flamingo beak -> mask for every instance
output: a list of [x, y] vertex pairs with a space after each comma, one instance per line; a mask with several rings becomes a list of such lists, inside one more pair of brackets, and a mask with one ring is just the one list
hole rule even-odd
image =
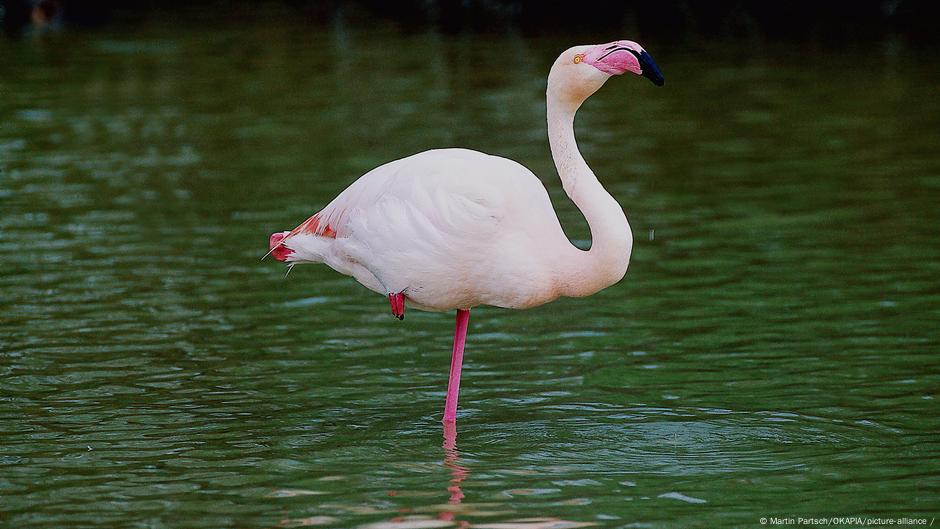
[[629, 72], [645, 77], [658, 86], [663, 86], [664, 78], [660, 69], [651, 56], [636, 43], [629, 41], [617, 41], [609, 44], [598, 45], [588, 49], [585, 54], [580, 54], [575, 57], [575, 63], [584, 62], [609, 75], [619, 75]]
[[637, 58], [642, 72], [642, 76], [647, 78], [657, 86], [664, 86], [664, 78], [660, 69], [651, 56], [645, 51], [645, 50], [637, 55]]

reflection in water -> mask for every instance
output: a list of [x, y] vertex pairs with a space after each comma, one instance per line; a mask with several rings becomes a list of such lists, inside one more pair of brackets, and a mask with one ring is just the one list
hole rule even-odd
[[459, 454], [456, 443], [457, 437], [456, 422], [443, 422], [443, 448], [445, 453], [444, 462], [444, 466], [451, 470], [451, 475], [450, 484], [447, 489], [450, 494], [449, 502], [452, 504], [459, 504], [464, 497], [460, 487], [461, 482], [469, 476], [469, 470], [458, 464], [459, 458]]

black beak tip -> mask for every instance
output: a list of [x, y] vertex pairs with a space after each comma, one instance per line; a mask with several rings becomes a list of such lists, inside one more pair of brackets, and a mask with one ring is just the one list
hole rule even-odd
[[664, 78], [658, 66], [651, 56], [644, 50], [638, 57], [642, 72], [642, 75], [647, 78], [657, 86], [664, 86]]

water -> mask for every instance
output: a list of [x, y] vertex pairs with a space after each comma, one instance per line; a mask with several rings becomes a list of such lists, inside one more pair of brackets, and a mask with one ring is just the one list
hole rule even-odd
[[253, 24], [185, 18], [146, 25], [0, 42], [0, 294], [0, 523], [12, 527], [268, 527], [272, 526], [509, 528], [755, 526], [768, 516], [935, 517], [940, 509], [938, 316], [940, 141], [937, 57], [894, 40], [845, 49], [739, 42], [683, 46], [646, 43], [668, 80], [661, 90], [641, 79], [616, 79], [590, 100], [579, 116], [578, 133], [584, 155], [629, 214], [636, 238], [633, 263], [624, 282], [588, 299], [569, 299], [523, 313], [483, 307], [472, 313], [457, 433], [440, 426], [453, 316], [410, 311], [403, 324], [391, 317], [385, 300], [323, 267], [297, 267], [286, 280], [280, 264], [259, 260], [270, 232], [296, 225], [365, 171], [383, 162], [431, 147], [464, 146], [515, 158], [543, 177], [570, 237], [583, 242], [590, 232], [556, 181], [545, 140], [543, 91], [547, 67], [571, 37], [455, 36], [344, 24], [311, 27], [277, 15]]

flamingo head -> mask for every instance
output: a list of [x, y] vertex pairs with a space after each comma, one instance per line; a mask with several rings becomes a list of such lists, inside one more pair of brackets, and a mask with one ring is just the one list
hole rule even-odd
[[557, 99], [578, 105], [597, 90], [611, 77], [629, 72], [646, 78], [658, 86], [664, 85], [664, 78], [658, 66], [648, 52], [635, 42], [626, 40], [619, 40], [604, 44], [579, 46], [572, 47], [561, 54], [555, 62], [549, 77], [549, 92], [554, 94]]

